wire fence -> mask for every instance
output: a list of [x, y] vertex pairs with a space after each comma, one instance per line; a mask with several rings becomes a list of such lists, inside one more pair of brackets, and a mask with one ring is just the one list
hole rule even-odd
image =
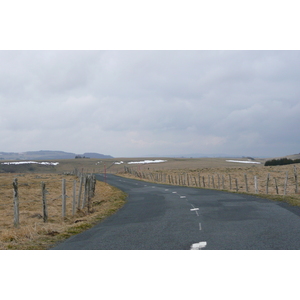
[[27, 223], [27, 219], [35, 218], [45, 223], [54, 221], [58, 219], [63, 220], [67, 217], [77, 214], [88, 214], [92, 212], [92, 200], [95, 195], [96, 180], [94, 175], [81, 173], [75, 169], [73, 173], [75, 179], [64, 178], [57, 180], [45, 180], [30, 182], [25, 182], [20, 178], [15, 177], [10, 184], [0, 184], [0, 227], [4, 228], [9, 227], [13, 224], [14, 227], [19, 227]]
[[291, 170], [278, 172], [274, 175], [270, 172], [263, 174], [248, 173], [242, 170], [238, 172], [229, 173], [227, 169], [225, 173], [209, 173], [209, 169], [202, 173], [194, 171], [157, 170], [154, 172], [141, 171], [130, 167], [124, 166], [124, 172], [136, 178], [152, 182], [183, 186], [204, 188], [213, 189], [226, 190], [238, 192], [242, 192], [260, 194], [288, 195], [295, 194], [299, 194], [299, 189], [297, 169], [295, 164]]

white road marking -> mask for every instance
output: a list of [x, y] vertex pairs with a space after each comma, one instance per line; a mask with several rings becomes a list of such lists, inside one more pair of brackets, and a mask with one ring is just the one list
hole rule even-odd
[[180, 196], [180, 198], [186, 198], [186, 196]]
[[174, 193], [178, 193], [175, 191], [173, 192], [172, 193], [176, 194]]
[[207, 246], [207, 242], [206, 241], [202, 241], [204, 242], [195, 243], [191, 245], [191, 249], [189, 250], [201, 250], [201, 249], [206, 247]]
[[169, 189], [165, 189], [165, 191], [169, 191]]
[[194, 209], [190, 209], [190, 211], [196, 211], [200, 209], [198, 208], [192, 208]]
[[199, 229], [201, 232], [202, 228], [201, 223], [199, 223]]

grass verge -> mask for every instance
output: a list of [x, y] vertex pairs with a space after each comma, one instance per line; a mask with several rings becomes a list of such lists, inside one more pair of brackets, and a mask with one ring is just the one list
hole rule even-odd
[[[22, 205], [20, 224], [19, 228], [14, 228], [12, 223], [11, 208], [8, 204], [2, 205], [0, 228], [0, 249], [5, 250], [43, 250], [48, 249], [70, 237], [86, 230], [92, 227], [114, 213], [125, 204], [127, 195], [120, 190], [103, 182], [97, 181], [95, 195], [93, 199], [92, 210], [90, 214], [85, 210], [78, 210], [74, 216], [70, 212], [71, 197], [69, 197], [69, 212], [63, 220], [60, 216], [59, 209], [61, 202], [54, 203], [61, 200], [53, 200], [52, 207], [50, 216], [46, 224], [43, 220], [33, 216], [39, 216], [40, 206], [40, 201], [33, 201], [38, 194], [34, 187], [34, 177], [25, 175], [20, 177], [20, 196], [22, 195], [20, 201], [27, 202], [31, 199], [27, 206]], [[11, 202], [11, 188], [9, 184], [0, 186], [0, 199], [3, 204], [7, 201]], [[60, 188], [61, 184], [60, 178], [55, 178], [59, 175], [51, 175], [50, 179], [53, 185], [51, 188], [49, 180], [49, 198], [53, 195], [56, 199], [56, 194], [55, 187]], [[11, 179], [7, 173], [5, 179], [11, 182]], [[67, 193], [71, 194], [71, 184]], [[22, 190], [22, 182], [26, 184]], [[4, 182], [4, 176], [1, 180]], [[41, 180], [41, 177], [36, 180]]]
[[[283, 195], [275, 194], [255, 193], [248, 192], [223, 189], [218, 189], [208, 188], [193, 186], [188, 186], [190, 187], [202, 189], [207, 189], [216, 190], [224, 192], [241, 194], [250, 195], [258, 198], [262, 198], [277, 201], [284, 202], [289, 204], [293, 206], [299, 206], [300, 208], [300, 194], [295, 194]], [[134, 176], [134, 175], [126, 173], [121, 173], [117, 175], [119, 176], [142, 181], [147, 182], [158, 183], [160, 184], [173, 185], [169, 183], [151, 181], [149, 180]], [[187, 186], [185, 185], [176, 185], [179, 186]]]

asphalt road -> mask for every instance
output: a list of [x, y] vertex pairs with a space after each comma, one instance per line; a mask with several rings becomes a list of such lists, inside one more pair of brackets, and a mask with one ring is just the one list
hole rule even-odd
[[[57, 250], [101, 250], [188, 250], [192, 249], [211, 250], [251, 250], [300, 249], [300, 208], [291, 206], [285, 203], [278, 202], [247, 195], [229, 193], [213, 190], [173, 186], [149, 183], [141, 181], [123, 178], [108, 174], [106, 182], [128, 193], [127, 203], [115, 214], [92, 228], [61, 243], [52, 249]], [[103, 175], [97, 175], [97, 179], [103, 181]]]

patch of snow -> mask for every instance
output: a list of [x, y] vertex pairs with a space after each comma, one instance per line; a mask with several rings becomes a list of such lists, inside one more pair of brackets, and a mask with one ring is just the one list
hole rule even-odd
[[226, 162], [230, 162], [241, 163], [256, 164], [261, 164], [261, 162], [248, 161], [244, 161], [230, 160], [226, 160]]
[[54, 166], [59, 164], [59, 162], [43, 162], [27, 161], [21, 161], [17, 162], [5, 162], [0, 164], [9, 165], [13, 165], [28, 164], [35, 164], [48, 165], [52, 165]]
[[156, 163], [160, 163], [168, 161], [166, 160], [143, 160], [145, 161], [130, 162], [127, 163], [130, 164], [143, 164]]
[[119, 161], [121, 162], [116, 162], [113, 164], [123, 164], [123, 161]]

